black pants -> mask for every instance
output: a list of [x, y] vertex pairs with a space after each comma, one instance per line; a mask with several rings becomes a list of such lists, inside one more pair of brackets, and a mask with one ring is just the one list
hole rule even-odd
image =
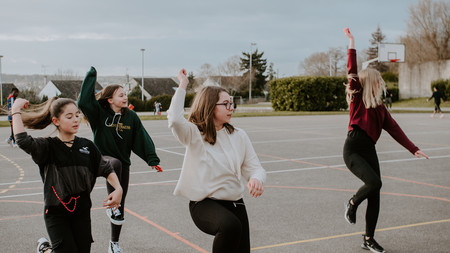
[[15, 143], [15, 139], [13, 131], [13, 127], [12, 120], [9, 121], [11, 129], [11, 134], [9, 138], [10, 139]]
[[[116, 173], [123, 191], [121, 203], [119, 209], [123, 216], [124, 216], [125, 199], [127, 194], [129, 183], [129, 177], [130, 173], [129, 166], [124, 166], [121, 161], [115, 158], [108, 156], [104, 156], [105, 159], [109, 160], [114, 169], [115, 173]], [[116, 225], [111, 223], [111, 241], [118, 242], [120, 236], [122, 225]], [[109, 194], [115, 190], [107, 181], [107, 190]]]
[[378, 218], [380, 205], [380, 190], [382, 186], [379, 163], [373, 140], [362, 130], [358, 128], [356, 128], [349, 132], [346, 141], [345, 140], [343, 155], [345, 163], [352, 173], [364, 182], [364, 184], [353, 197], [353, 201], [356, 207], [367, 198], [366, 223], [366, 236], [373, 238]]
[[[81, 194], [77, 201], [75, 210], [71, 213], [62, 205], [46, 207], [44, 213], [44, 218], [47, 231], [49, 235], [52, 247], [54, 253], [89, 253], [93, 242], [91, 230], [91, 218], [90, 214], [91, 202], [89, 194]], [[72, 202], [68, 205], [69, 209], [73, 208], [75, 203], [73, 199]], [[68, 202], [70, 198], [63, 201]]]
[[435, 103], [435, 107], [434, 111], [438, 113], [441, 113], [442, 112], [440, 108], [440, 103]]
[[250, 253], [250, 247], [249, 224], [246, 209], [243, 200], [233, 201], [215, 200], [207, 198], [201, 201], [190, 201], [189, 206], [191, 216], [196, 226], [202, 231], [208, 234], [215, 235], [212, 252], [215, 253]]

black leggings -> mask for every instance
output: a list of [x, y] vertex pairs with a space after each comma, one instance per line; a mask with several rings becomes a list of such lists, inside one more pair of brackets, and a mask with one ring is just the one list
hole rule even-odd
[[215, 253], [250, 253], [250, 248], [249, 225], [246, 209], [243, 200], [233, 201], [215, 200], [207, 198], [201, 201], [190, 201], [189, 206], [191, 216], [196, 226], [202, 231], [208, 234], [215, 235], [212, 252]]
[[435, 103], [435, 107], [434, 111], [438, 113], [441, 113], [442, 112], [440, 108], [440, 103]]
[[352, 173], [364, 182], [364, 184], [353, 197], [353, 201], [356, 207], [367, 198], [366, 223], [366, 236], [373, 238], [378, 218], [380, 205], [380, 190], [382, 185], [380, 172], [380, 168], [374, 142], [372, 140], [366, 133], [366, 132], [358, 128], [356, 128], [349, 132], [344, 145], [343, 155], [345, 163]]
[[[129, 166], [124, 166], [122, 162], [119, 160], [115, 158], [108, 156], [104, 156], [105, 159], [109, 160], [114, 169], [115, 173], [116, 173], [120, 183], [123, 191], [121, 204], [120, 205], [119, 209], [123, 216], [124, 216], [125, 199], [127, 194], [129, 183], [129, 177], [130, 173]], [[122, 225], [116, 225], [111, 223], [111, 241], [116, 242], [118, 242], [120, 236]], [[115, 190], [107, 181], [107, 188], [108, 194], [109, 194]]]
[[[93, 242], [91, 230], [91, 218], [90, 214], [91, 202], [89, 194], [85, 193], [80, 195], [80, 198], [77, 199], [75, 211], [71, 212], [67, 211], [64, 206], [61, 205], [48, 207], [45, 208], [44, 217], [45, 224], [49, 235], [53, 251], [53, 253], [89, 253], [91, 248], [91, 243]], [[72, 200], [69, 207], [72, 208], [75, 202]], [[67, 202], [71, 198], [69, 197], [63, 201]]]

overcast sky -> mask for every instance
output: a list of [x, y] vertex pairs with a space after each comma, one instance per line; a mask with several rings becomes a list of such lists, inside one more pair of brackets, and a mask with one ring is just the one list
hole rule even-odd
[[410, 5], [417, 4], [417, 0], [270, 0], [183, 0], [2, 0], [0, 7], [0, 53], [2, 57], [2, 72], [8, 74], [53, 74], [60, 70], [70, 70], [83, 77], [91, 65], [97, 68], [99, 75], [121, 75], [142, 76], [142, 53], [139, 49], [144, 48], [144, 75], [160, 77], [174, 76], [181, 67], [198, 74], [201, 65], [208, 63], [215, 67], [232, 57], [250, 49], [250, 43], [255, 43], [259, 51], [263, 51], [268, 63], [272, 61], [280, 77], [299, 74], [299, 63], [313, 53], [326, 51], [331, 47], [345, 47], [348, 42], [342, 31], [347, 25], [355, 36], [357, 50], [369, 47], [370, 34], [379, 26], [387, 38], [385, 42], [399, 42], [399, 37], [406, 34]]

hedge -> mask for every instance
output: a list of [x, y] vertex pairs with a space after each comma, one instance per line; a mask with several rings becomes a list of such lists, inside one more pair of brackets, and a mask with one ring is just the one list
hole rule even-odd
[[348, 106], [345, 97], [345, 88], [344, 83], [348, 82], [347, 77], [290, 77], [273, 80], [269, 82], [270, 88], [270, 98], [274, 111], [335, 111], [347, 109]]

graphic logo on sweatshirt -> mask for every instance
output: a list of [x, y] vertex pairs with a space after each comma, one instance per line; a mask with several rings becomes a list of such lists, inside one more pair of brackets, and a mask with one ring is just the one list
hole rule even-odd
[[79, 149], [80, 153], [86, 154], [90, 154], [90, 152], [88, 147], [83, 147]]

